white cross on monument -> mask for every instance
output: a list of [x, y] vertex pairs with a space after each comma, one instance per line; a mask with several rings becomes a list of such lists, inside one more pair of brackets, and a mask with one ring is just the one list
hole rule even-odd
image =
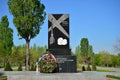
[[[55, 19], [53, 15], [49, 15], [49, 20], [53, 25], [52, 26], [54, 30], [55, 26], [57, 28], [67, 37], [69, 38], [69, 36], [67, 32], [60, 24], [62, 22], [68, 18], [69, 16], [65, 14], [63, 15], [57, 20]], [[49, 31], [51, 31], [51, 25], [48, 30]], [[52, 21], [51, 22], [51, 20], [52, 20]]]

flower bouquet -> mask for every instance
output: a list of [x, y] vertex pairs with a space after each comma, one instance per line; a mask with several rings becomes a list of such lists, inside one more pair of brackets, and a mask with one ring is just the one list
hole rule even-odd
[[39, 59], [39, 62], [40, 72], [47, 73], [51, 73], [55, 70], [57, 66], [56, 62], [56, 58], [51, 54], [46, 54], [42, 55]]

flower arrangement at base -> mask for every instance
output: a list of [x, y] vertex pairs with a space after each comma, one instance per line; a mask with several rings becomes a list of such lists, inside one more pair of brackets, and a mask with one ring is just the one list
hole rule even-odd
[[39, 62], [40, 72], [47, 73], [51, 73], [55, 70], [57, 66], [56, 62], [56, 58], [51, 54], [46, 54], [42, 55], [39, 59]]

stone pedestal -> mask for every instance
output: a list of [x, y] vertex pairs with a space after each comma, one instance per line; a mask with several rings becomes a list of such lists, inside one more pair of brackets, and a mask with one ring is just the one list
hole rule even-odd
[[70, 73], [77, 72], [76, 58], [76, 56], [71, 56], [71, 49], [49, 49], [46, 51], [48, 51], [53, 54], [56, 58], [58, 63], [57, 63], [59, 68], [59, 72], [64, 73]]
[[47, 49], [47, 51], [48, 51], [54, 55], [71, 55], [71, 49]]
[[50, 49], [46, 50], [53, 54], [56, 58], [58, 63], [57, 63], [59, 68], [59, 72], [66, 73], [70, 73], [68, 72], [72, 73], [70, 72], [74, 73], [72, 72], [77, 72], [76, 58], [76, 56], [71, 56], [71, 49]]

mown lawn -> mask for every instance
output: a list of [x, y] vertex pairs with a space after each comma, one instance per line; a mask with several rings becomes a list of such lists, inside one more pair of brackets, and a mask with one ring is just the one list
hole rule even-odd
[[110, 78], [120, 80], [120, 77], [112, 75], [106, 75], [107, 78]]
[[0, 79], [5, 78], [7, 78], [7, 76], [0, 76]]
[[97, 70], [97, 72], [114, 72], [116, 71], [106, 70]]

